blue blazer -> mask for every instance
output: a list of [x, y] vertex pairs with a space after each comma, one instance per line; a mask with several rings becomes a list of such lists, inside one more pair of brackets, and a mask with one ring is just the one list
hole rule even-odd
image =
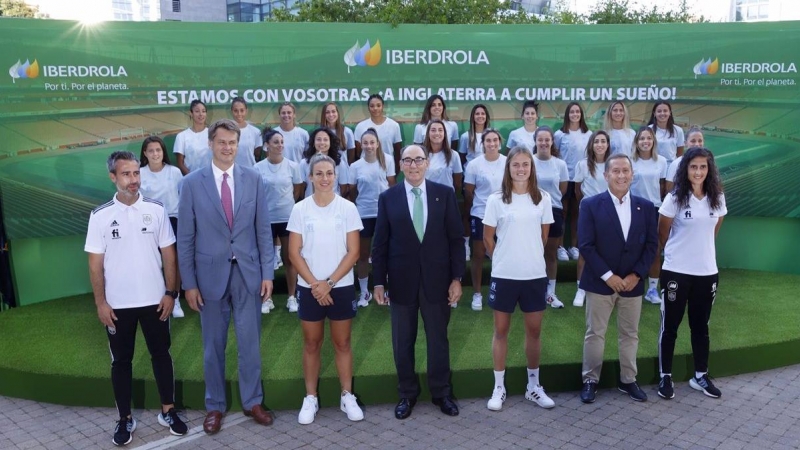
[[465, 270], [465, 252], [462, 224], [454, 190], [447, 186], [427, 180], [425, 186], [428, 210], [425, 232], [421, 243], [415, 232], [409, 207], [404, 181], [385, 191], [379, 196], [378, 207], [372, 254], [374, 285], [391, 285], [391, 302], [399, 304], [411, 304], [416, 303], [421, 287], [428, 302], [447, 302], [449, 285], [453, 279], [462, 277]]
[[580, 281], [580, 287], [589, 292], [604, 295], [613, 295], [613, 291], [600, 277], [609, 271], [623, 278], [632, 273], [636, 273], [641, 280], [633, 290], [619, 293], [625, 297], [643, 296], [645, 280], [651, 264], [658, 250], [657, 213], [653, 203], [643, 198], [631, 195], [631, 223], [627, 240], [624, 239], [622, 229], [610, 193], [606, 191], [581, 201], [578, 225], [579, 250], [586, 263]]
[[258, 294], [262, 280], [272, 280], [274, 275], [273, 256], [274, 251], [266, 192], [263, 180], [255, 170], [235, 164], [233, 169], [234, 199], [233, 211], [234, 215], [232, 231], [228, 225], [210, 165], [187, 175], [183, 180], [180, 198], [177, 240], [179, 266], [184, 290], [199, 288], [204, 300], [220, 300], [225, 292], [230, 274], [231, 260], [235, 256], [248, 290]]

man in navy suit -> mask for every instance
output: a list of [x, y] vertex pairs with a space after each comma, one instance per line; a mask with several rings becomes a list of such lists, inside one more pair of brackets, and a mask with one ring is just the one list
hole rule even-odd
[[604, 174], [609, 190], [581, 201], [578, 228], [579, 250], [586, 263], [579, 284], [586, 292], [586, 317], [587, 329], [584, 342], [582, 375], [583, 387], [580, 397], [583, 403], [594, 403], [602, 365], [606, 331], [611, 313], [616, 305], [618, 318], [620, 377], [617, 388], [636, 401], [644, 401], [648, 398], [636, 382], [637, 367], [638, 331], [645, 277], [658, 250], [656, 210], [652, 202], [630, 194], [630, 187], [633, 177], [632, 162], [625, 154], [615, 154], [606, 161]]
[[273, 275], [273, 244], [265, 185], [256, 170], [234, 164], [240, 132], [236, 123], [230, 120], [219, 120], [209, 127], [209, 144], [212, 154], [212, 164], [186, 176], [183, 181], [179, 205], [178, 256], [187, 302], [193, 310], [200, 312], [204, 353], [205, 403], [207, 413], [203, 431], [212, 435], [220, 430], [223, 414], [226, 409], [225, 380], [225, 352], [231, 315], [234, 322], [238, 351], [240, 396], [245, 415], [251, 416], [261, 425], [271, 425], [274, 416], [262, 406], [260, 338], [261, 322], [261, 304], [271, 296]]
[[400, 400], [395, 409], [395, 418], [404, 419], [410, 415], [420, 392], [419, 380], [415, 371], [415, 346], [418, 324], [418, 313], [422, 316], [427, 342], [428, 383], [433, 401], [446, 415], [455, 416], [460, 412], [453, 399], [450, 381], [449, 345], [447, 331], [452, 306], [458, 302], [462, 294], [461, 279], [465, 269], [465, 248], [463, 244], [461, 218], [453, 189], [425, 179], [428, 162], [426, 151], [420, 145], [410, 145], [403, 150], [400, 161], [405, 181], [380, 194], [372, 254], [373, 274], [375, 282], [374, 297], [379, 304], [388, 304], [384, 289], [388, 279], [391, 284], [391, 315], [394, 358], [399, 381], [398, 390]]

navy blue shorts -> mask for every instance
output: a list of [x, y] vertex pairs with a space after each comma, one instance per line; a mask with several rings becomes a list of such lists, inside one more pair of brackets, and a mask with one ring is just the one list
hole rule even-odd
[[551, 238], [557, 238], [562, 236], [564, 232], [564, 218], [563, 209], [559, 208], [552, 208], [554, 222], [550, 225], [548, 237]]
[[363, 228], [359, 233], [360, 237], [365, 238], [372, 238], [374, 235], [376, 223], [377, 218], [361, 218], [362, 222]]
[[271, 227], [273, 238], [280, 237], [286, 237], [290, 234], [287, 228], [288, 223], [284, 222], [285, 223], [271, 223]]
[[474, 241], [483, 241], [484, 232], [484, 228], [483, 223], [481, 219], [475, 216], [470, 216], [470, 220], [471, 240]]
[[517, 304], [520, 306], [520, 310], [524, 313], [538, 312], [546, 309], [546, 295], [548, 283], [547, 277], [529, 280], [512, 280], [491, 277], [488, 304], [494, 310], [510, 314], [514, 312]]
[[313, 296], [311, 289], [297, 285], [296, 298], [298, 302], [298, 316], [301, 320], [311, 322], [323, 321], [326, 317], [330, 320], [348, 320], [352, 319], [356, 316], [357, 304], [354, 285], [333, 288], [330, 293], [334, 303], [329, 306], [322, 306]]

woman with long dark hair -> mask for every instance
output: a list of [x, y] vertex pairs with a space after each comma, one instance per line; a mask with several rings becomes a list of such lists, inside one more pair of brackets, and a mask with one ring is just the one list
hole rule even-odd
[[379, 137], [381, 148], [388, 157], [393, 159], [395, 163], [395, 167], [399, 167], [400, 152], [402, 147], [402, 139], [400, 126], [397, 122], [385, 115], [384, 110], [385, 103], [383, 97], [379, 94], [373, 94], [368, 97], [367, 103], [369, 114], [368, 118], [358, 123], [354, 130], [355, 144], [356, 148], [355, 155], [355, 159], [360, 158], [362, 151], [361, 137], [365, 131], [371, 128], [375, 129]]
[[489, 112], [486, 106], [482, 104], [476, 104], [470, 112], [469, 129], [461, 135], [458, 146], [458, 151], [461, 156], [461, 162], [464, 167], [470, 162], [483, 155], [482, 135], [484, 131], [490, 127], [490, 117]]
[[435, 120], [441, 121], [445, 125], [446, 131], [446, 138], [450, 149], [457, 150], [459, 142], [458, 126], [456, 122], [449, 119], [445, 102], [443, 97], [436, 93], [428, 98], [424, 108], [422, 116], [419, 123], [415, 127], [413, 143], [422, 144], [426, 136], [427, 129], [431, 122]]
[[347, 159], [349, 165], [356, 161], [356, 148], [354, 135], [353, 131], [344, 125], [341, 115], [339, 107], [335, 102], [329, 102], [324, 104], [321, 110], [321, 115], [319, 123], [320, 127], [326, 127], [332, 130], [336, 135], [339, 140], [339, 146], [338, 150], [341, 156]]
[[423, 141], [423, 145], [428, 152], [428, 168], [425, 174], [426, 179], [442, 184], [446, 185], [454, 189], [456, 193], [461, 192], [463, 176], [463, 171], [460, 159], [457, 153], [450, 148], [450, 143], [447, 139], [447, 130], [444, 122], [437, 119], [432, 119], [428, 125], [426, 133]]
[[211, 151], [208, 145], [209, 138], [207, 124], [206, 126], [207, 112], [206, 104], [199, 100], [193, 100], [190, 104], [189, 112], [192, 123], [190, 127], [178, 134], [174, 143], [173, 152], [176, 157], [176, 165], [185, 176], [192, 171], [208, 166], [211, 162]]
[[[333, 160], [336, 167], [336, 180], [334, 191], [343, 197], [347, 198], [349, 189], [348, 180], [348, 171], [349, 167], [345, 158], [335, 149], [339, 147], [339, 140], [332, 130], [323, 127], [313, 130], [310, 134], [308, 148], [304, 151], [300, 165], [301, 173], [308, 177], [310, 161], [317, 154], [323, 154], [328, 156]], [[313, 184], [310, 178], [306, 178], [305, 183], [305, 197], [310, 197], [313, 193]]]
[[674, 117], [670, 103], [666, 101], [659, 101], [654, 104], [648, 124], [655, 131], [658, 144], [657, 148], [659, 154], [667, 160], [668, 164], [684, 153], [684, 133], [680, 126], [675, 125]]

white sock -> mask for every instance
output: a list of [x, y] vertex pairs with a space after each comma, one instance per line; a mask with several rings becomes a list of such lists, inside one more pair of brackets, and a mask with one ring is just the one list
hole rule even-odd
[[554, 279], [549, 279], [548, 282], [547, 293], [549, 294], [553, 294], [555, 291], [556, 284], [556, 280]]
[[662, 378], [662, 379], [666, 376], [670, 376], [671, 378], [671, 373], [665, 373], [661, 372], [660, 374], [660, 378]]
[[696, 379], [700, 379], [702, 376], [707, 374], [707, 372], [695, 372], [695, 377]]
[[527, 368], [528, 379], [527, 388], [529, 390], [539, 385], [539, 368], [531, 369], [532, 368]]
[[650, 277], [649, 280], [649, 288], [653, 289], [657, 289], [658, 281], [659, 281], [658, 278], [654, 278]]
[[502, 371], [494, 371], [495, 383], [495, 387], [504, 387], [504, 380], [505, 370], [500, 370]]
[[362, 295], [362, 297], [364, 293], [368, 292], [368, 277], [364, 277], [366, 278], [360, 278], [358, 279], [360, 288], [360, 291]]

